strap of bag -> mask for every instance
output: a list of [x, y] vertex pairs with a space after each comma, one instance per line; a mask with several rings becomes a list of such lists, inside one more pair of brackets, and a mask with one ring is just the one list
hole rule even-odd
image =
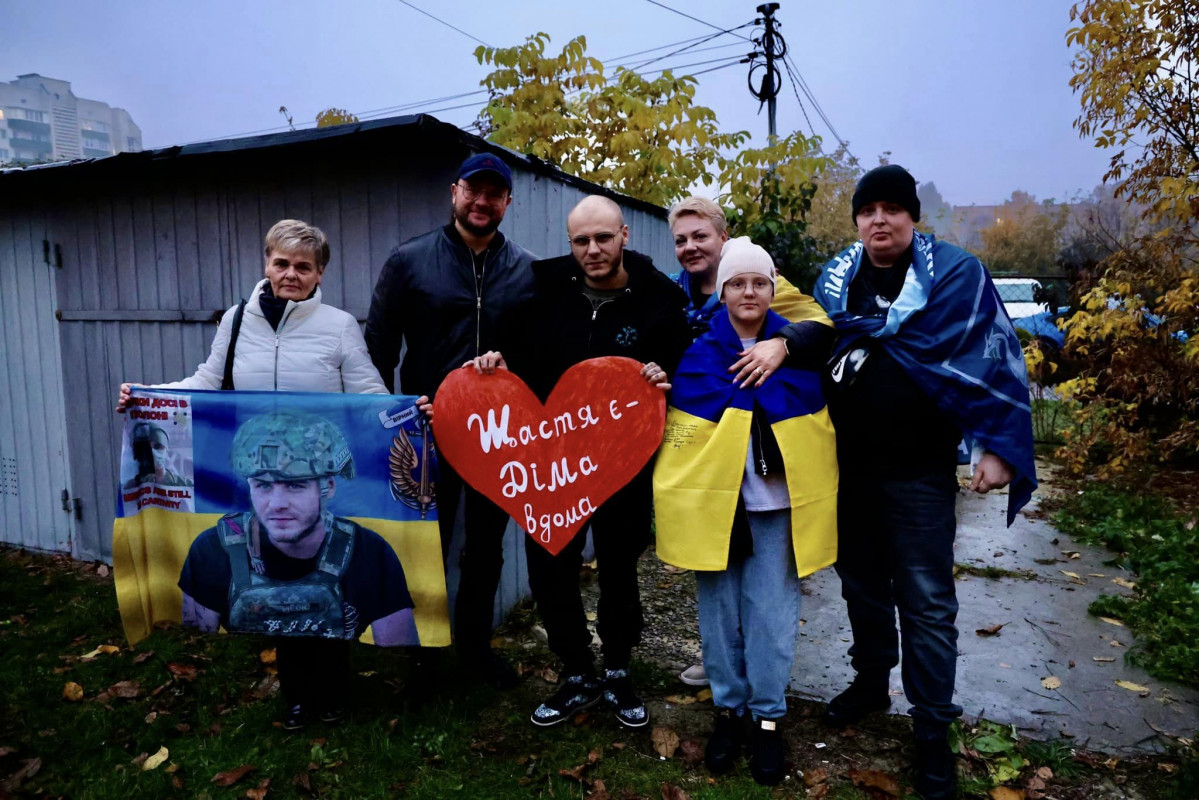
[[225, 361], [221, 390], [234, 390], [233, 371], [233, 365], [236, 345], [238, 338], [247, 300], [243, 298], [240, 302], [234, 314], [230, 339]]

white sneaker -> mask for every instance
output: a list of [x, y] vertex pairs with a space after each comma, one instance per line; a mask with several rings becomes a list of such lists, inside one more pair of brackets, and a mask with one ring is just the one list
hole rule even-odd
[[709, 682], [703, 664], [696, 664], [683, 671], [679, 676], [680, 680], [685, 684], [691, 686], [708, 686]]

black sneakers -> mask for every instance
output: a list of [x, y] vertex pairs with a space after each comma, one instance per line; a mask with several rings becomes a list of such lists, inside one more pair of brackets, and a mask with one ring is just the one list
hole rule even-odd
[[295, 731], [304, 728], [308, 721], [308, 713], [306, 708], [300, 704], [296, 704], [285, 711], [281, 719], [281, 726], [283, 730], [290, 731]]
[[591, 706], [600, 700], [601, 692], [600, 684], [592, 674], [576, 674], [565, 677], [561, 686], [554, 695], [536, 708], [530, 718], [533, 724], [542, 727], [550, 727], [568, 720], [578, 712]]
[[716, 775], [725, 774], [733, 768], [738, 757], [744, 737], [745, 729], [745, 718], [737, 716], [730, 708], [717, 708], [713, 730], [705, 747], [705, 764], [710, 773]]
[[785, 776], [785, 749], [784, 742], [778, 727], [779, 719], [760, 718], [754, 721], [750, 744], [750, 769], [754, 781], [760, 785], [771, 786], [781, 783]]
[[648, 711], [642, 699], [634, 693], [627, 669], [606, 669], [603, 685], [603, 697], [606, 703], [614, 709], [618, 721], [627, 727], [634, 728], [644, 727], [649, 721]]
[[888, 710], [891, 704], [887, 681], [865, 680], [858, 675], [848, 688], [830, 701], [822, 718], [826, 725], [839, 728], [855, 724], [873, 712]]

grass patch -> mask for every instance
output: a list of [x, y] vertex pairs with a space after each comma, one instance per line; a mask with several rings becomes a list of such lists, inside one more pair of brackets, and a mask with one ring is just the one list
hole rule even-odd
[[1024, 580], [1035, 580], [1037, 577], [1036, 573], [1030, 570], [1013, 570], [991, 565], [982, 566], [965, 562], [955, 562], [953, 571], [955, 577], [964, 575], [993, 580], [1008, 578]]
[[1107, 546], [1119, 554], [1116, 562], [1139, 575], [1133, 596], [1104, 595], [1092, 603], [1090, 610], [1095, 614], [1120, 618], [1132, 627], [1141, 643], [1126, 656], [1144, 667], [1151, 675], [1199, 686], [1199, 530], [1195, 518], [1179, 513], [1171, 502], [1155, 496], [1122, 491], [1104, 484], [1096, 484], [1065, 500], [1054, 521], [1059, 530], [1083, 541]]

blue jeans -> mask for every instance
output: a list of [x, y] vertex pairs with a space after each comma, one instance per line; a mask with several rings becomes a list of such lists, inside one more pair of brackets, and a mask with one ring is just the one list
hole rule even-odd
[[699, 621], [704, 665], [716, 707], [731, 709], [740, 716], [749, 711], [756, 718], [778, 718], [786, 713], [785, 695], [795, 651], [801, 594], [793, 550], [789, 509], [748, 513], [753, 540], [753, 554], [738, 562], [731, 561], [724, 571], [697, 571]]
[[[849, 650], [852, 665], [861, 680], [885, 683], [891, 670], [899, 661], [902, 640], [902, 683], [916, 725], [944, 725], [961, 715], [963, 709], [952, 702], [956, 670], [957, 644], [956, 614], [958, 610], [953, 573], [953, 545], [956, 529], [955, 507], [957, 484], [952, 468], [912, 478], [884, 478], [842, 471], [839, 493], [839, 547], [836, 565], [853, 632], [853, 644]], [[896, 609], [899, 615], [901, 637], [895, 626]]]

